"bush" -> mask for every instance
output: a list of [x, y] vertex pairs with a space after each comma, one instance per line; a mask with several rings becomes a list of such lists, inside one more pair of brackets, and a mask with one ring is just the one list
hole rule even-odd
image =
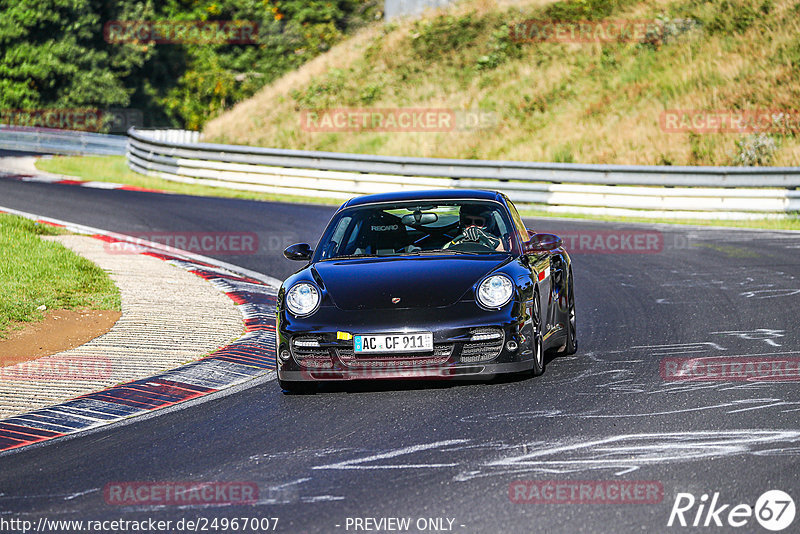
[[736, 2], [726, 0], [719, 3], [715, 8], [709, 19], [705, 25], [711, 33], [725, 33], [729, 34], [738, 33], [743, 33], [758, 20], [771, 11], [772, 4], [770, 0], [766, 0], [758, 6], [754, 6], [752, 3], [740, 1]]
[[737, 151], [733, 159], [733, 164], [737, 166], [762, 166], [770, 164], [778, 147], [774, 139], [768, 135], [763, 133], [756, 133], [748, 136], [735, 142]]
[[312, 81], [304, 91], [294, 90], [290, 92], [291, 96], [302, 109], [322, 109], [335, 106], [343, 103], [343, 94], [345, 90], [347, 77], [344, 70], [333, 68], [328, 71], [324, 79]]
[[574, 163], [575, 161], [574, 156], [571, 149], [569, 145], [563, 145], [554, 152], [553, 158], [554, 163]]
[[509, 59], [520, 57], [520, 44], [512, 40], [510, 29], [507, 25], [503, 25], [500, 29], [493, 32], [489, 45], [489, 52], [477, 58], [477, 68], [486, 70], [495, 68]]
[[548, 6], [545, 11], [545, 14], [548, 19], [560, 21], [602, 20], [620, 9], [632, 4], [636, 3], [635, 0], [562, 0]]
[[[198, 129], [207, 121], [240, 101], [250, 97], [262, 87], [330, 48], [347, 33], [381, 17], [380, 0], [229, 0], [211, 3], [193, 1], [143, 2], [136, 0], [42, 0], [38, 2], [0, 2], [0, 109], [129, 107], [143, 111], [145, 126], [170, 126]], [[247, 44], [214, 44], [188, 43], [160, 45], [150, 41], [111, 44], [104, 41], [103, 24], [112, 20], [182, 21], [250, 21], [259, 27], [256, 42]]]
[[440, 15], [432, 19], [426, 19], [415, 22], [411, 34], [411, 43], [413, 52], [421, 59], [432, 62], [441, 60], [442, 56], [474, 45], [476, 41], [484, 30], [485, 23], [483, 19], [470, 13], [459, 17], [448, 15]]

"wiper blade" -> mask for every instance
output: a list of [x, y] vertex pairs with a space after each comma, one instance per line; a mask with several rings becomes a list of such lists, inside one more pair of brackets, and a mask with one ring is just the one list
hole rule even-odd
[[437, 249], [439, 250], [426, 250], [403, 253], [402, 255], [477, 255], [488, 254], [487, 253], [471, 251], [453, 250]]
[[344, 259], [363, 258], [376, 257], [380, 257], [375, 254], [356, 254], [354, 255], [342, 255], [326, 258], [322, 261], [333, 260]]

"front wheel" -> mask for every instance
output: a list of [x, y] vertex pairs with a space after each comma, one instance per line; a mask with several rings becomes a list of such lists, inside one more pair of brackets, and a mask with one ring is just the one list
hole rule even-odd
[[568, 282], [568, 310], [567, 333], [565, 348], [565, 355], [571, 355], [576, 353], [578, 349], [577, 338], [575, 305], [574, 286], [573, 275], [570, 267]]
[[544, 353], [543, 340], [541, 334], [537, 331], [534, 335], [532, 341], [533, 347], [532, 347], [534, 356], [533, 361], [533, 365], [531, 369], [531, 376], [540, 376], [544, 371]]
[[530, 372], [532, 376], [538, 376], [544, 373], [544, 342], [541, 334], [540, 305], [538, 291], [534, 299], [532, 317], [533, 334], [531, 340], [533, 356], [533, 365]]

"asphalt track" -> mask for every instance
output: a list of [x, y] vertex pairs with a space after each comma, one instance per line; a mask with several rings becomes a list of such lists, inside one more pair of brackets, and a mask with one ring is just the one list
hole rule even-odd
[[[412, 533], [419, 518], [441, 518], [454, 532], [558, 532], [727, 531], [766, 532], [752, 516], [744, 527], [666, 528], [677, 493], [714, 494], [728, 507], [719, 517], [726, 524], [729, 510], [740, 502], [752, 506], [765, 490], [780, 489], [800, 500], [800, 394], [797, 381], [679, 381], [662, 378], [659, 368], [664, 358], [703, 358], [800, 357], [797, 323], [800, 316], [800, 234], [528, 219], [528, 227], [609, 242], [608, 235], [657, 235], [660, 246], [635, 253], [603, 253], [578, 245], [573, 252], [580, 350], [575, 356], [550, 358], [543, 377], [482, 383], [386, 383], [324, 388], [315, 396], [285, 396], [273, 381], [155, 417], [0, 456], [0, 520], [80, 520], [278, 517], [277, 532], [355, 532], [351, 518], [411, 518]], [[298, 241], [314, 243], [334, 209], [327, 207], [179, 196], [0, 180], [0, 205], [118, 232], [256, 232], [260, 243], [258, 254], [203, 254], [284, 279], [296, 266], [281, 257], [283, 245]], [[103, 491], [108, 483], [124, 481], [248, 481], [260, 487], [258, 503], [252, 506], [116, 506], [105, 503]], [[663, 487], [663, 498], [657, 504], [514, 503], [509, 497], [510, 484], [519, 481], [651, 481]], [[684, 515], [691, 525], [698, 505]], [[799, 518], [785, 532], [798, 530]]]

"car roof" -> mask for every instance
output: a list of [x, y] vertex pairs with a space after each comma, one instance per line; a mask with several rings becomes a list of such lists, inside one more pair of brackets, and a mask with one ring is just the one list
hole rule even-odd
[[458, 189], [447, 189], [443, 190], [429, 190], [407, 191], [374, 194], [361, 196], [351, 199], [341, 206], [341, 209], [348, 207], [384, 202], [426, 200], [447, 200], [458, 199], [502, 201], [502, 195], [496, 191], [482, 190]]

